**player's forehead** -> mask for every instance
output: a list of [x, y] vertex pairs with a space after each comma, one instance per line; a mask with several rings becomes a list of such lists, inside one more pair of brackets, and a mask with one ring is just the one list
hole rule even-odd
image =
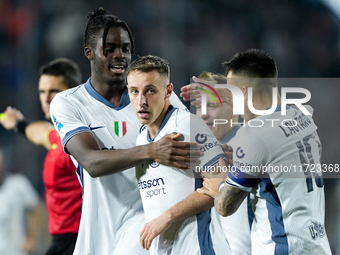
[[225, 88], [220, 88], [222, 89], [216, 89], [217, 92], [223, 102], [226, 102], [230, 104], [232, 103], [232, 94], [229, 89]]
[[64, 82], [64, 77], [61, 75], [57, 76], [44, 74], [40, 76], [38, 90], [41, 91], [59, 90], [61, 91], [67, 89], [67, 87]]
[[[231, 92], [227, 89], [225, 88], [221, 88], [223, 89], [216, 89], [214, 90], [218, 93], [216, 95], [213, 91], [212, 93], [211, 91], [212, 95], [213, 96], [207, 95], [207, 102], [208, 104], [215, 103], [215, 101], [218, 102], [219, 100], [217, 96], [218, 95], [220, 97], [221, 101], [230, 104], [232, 104], [232, 96]], [[204, 93], [203, 91], [202, 93]]]
[[[129, 37], [128, 33], [124, 28], [117, 26], [111, 26], [108, 30], [106, 38], [106, 44], [126, 45], [131, 45], [130, 37]], [[102, 37], [98, 38], [98, 39], [102, 40]], [[104, 29], [101, 31], [104, 32]]]
[[214, 102], [214, 100], [211, 96], [207, 95], [207, 104], [215, 104], [216, 99]]
[[129, 86], [136, 85], [144, 86], [149, 85], [162, 86], [167, 85], [167, 78], [163, 75], [161, 75], [158, 71], [154, 70], [147, 72], [140, 71], [138, 70], [134, 70], [136, 71], [131, 71], [127, 77]]

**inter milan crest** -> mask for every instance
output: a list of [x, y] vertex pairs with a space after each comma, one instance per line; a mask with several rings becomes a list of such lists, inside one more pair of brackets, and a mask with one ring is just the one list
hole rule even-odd
[[127, 130], [127, 125], [126, 121], [115, 121], [114, 124], [114, 129], [115, 133], [118, 137], [122, 137], [126, 134]]

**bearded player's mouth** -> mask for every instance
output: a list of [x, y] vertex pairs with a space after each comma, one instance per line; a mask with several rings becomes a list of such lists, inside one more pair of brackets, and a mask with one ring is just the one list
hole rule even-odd
[[110, 65], [110, 69], [115, 73], [123, 73], [125, 70], [125, 66], [123, 65]]

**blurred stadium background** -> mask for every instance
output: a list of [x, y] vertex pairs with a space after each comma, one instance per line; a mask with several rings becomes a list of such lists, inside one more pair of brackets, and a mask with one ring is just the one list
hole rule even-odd
[[[312, 97], [311, 104], [315, 110], [315, 120], [323, 146], [323, 163], [331, 164], [340, 163], [338, 150], [339, 132], [337, 128], [340, 123], [338, 115], [340, 108], [339, 98], [340, 90], [339, 82], [340, 72], [339, 34], [340, 30], [340, 2], [336, 0], [284, 0], [276, 1], [256, 0], [179, 0], [167, 1], [147, 0], [143, 1], [133, 0], [116, 1], [64, 0], [53, 1], [47, 0], [0, 0], [0, 113], [9, 105], [19, 108], [26, 117], [32, 120], [43, 119], [37, 91], [39, 67], [57, 57], [67, 57], [76, 61], [82, 70], [84, 82], [90, 75], [90, 64], [83, 54], [82, 37], [86, 22], [87, 13], [100, 7], [126, 21], [130, 27], [135, 39], [137, 55], [153, 54], [168, 59], [172, 68], [172, 80], [178, 93], [181, 86], [188, 84], [191, 76], [198, 75], [202, 70], [222, 72], [221, 63], [228, 59], [238, 51], [250, 48], [262, 48], [269, 53], [277, 60], [280, 78], [308, 78], [307, 83], [312, 82], [311, 89]], [[41, 173], [45, 150], [29, 143], [26, 139], [0, 127], [0, 146], [5, 147], [8, 160], [14, 168], [27, 175], [42, 197], [43, 189]], [[326, 201], [326, 228], [332, 248], [333, 254], [340, 254], [340, 196], [340, 179], [325, 179]]]

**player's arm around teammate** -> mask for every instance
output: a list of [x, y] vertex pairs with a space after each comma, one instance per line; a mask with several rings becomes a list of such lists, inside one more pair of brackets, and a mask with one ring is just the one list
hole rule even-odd
[[171, 134], [152, 144], [134, 147], [129, 149], [109, 150], [100, 150], [96, 141], [91, 133], [87, 132], [83, 132], [74, 136], [67, 142], [66, 147], [69, 153], [74, 156], [79, 163], [85, 168], [92, 177], [96, 177], [103, 176], [119, 172], [143, 163], [147, 160], [154, 160], [159, 163], [164, 165], [171, 166], [182, 169], [189, 169], [190, 166], [178, 162], [193, 162], [195, 157], [197, 162], [202, 154], [199, 150], [191, 150], [195, 148], [199, 149], [197, 143], [182, 142], [174, 141], [182, 134]]

